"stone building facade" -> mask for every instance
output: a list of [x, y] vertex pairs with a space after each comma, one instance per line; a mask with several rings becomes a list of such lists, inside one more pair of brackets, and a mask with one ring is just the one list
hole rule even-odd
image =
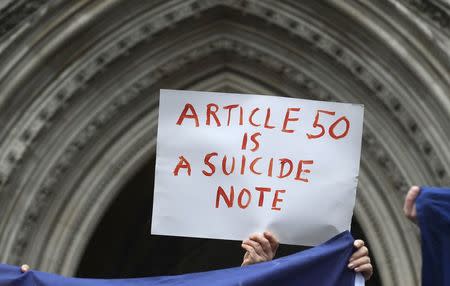
[[417, 228], [402, 216], [402, 200], [410, 184], [449, 185], [450, 180], [450, 3], [445, 0], [301, 0], [2, 0], [0, 8], [0, 261], [15, 264], [25, 261], [40, 270], [72, 275], [77, 273], [87, 245], [108, 209], [127, 190], [126, 186], [135, 175], [151, 164], [155, 151], [159, 88], [165, 88], [267, 94], [322, 100], [360, 103], [366, 105], [361, 166], [355, 218], [368, 242], [377, 267], [380, 285], [419, 285], [420, 245]]

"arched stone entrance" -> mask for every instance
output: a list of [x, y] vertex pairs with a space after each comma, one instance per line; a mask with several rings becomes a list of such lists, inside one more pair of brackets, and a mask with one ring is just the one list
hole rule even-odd
[[[42, 270], [71, 275], [75, 273], [86, 246], [99, 221], [127, 181], [154, 156], [158, 107], [157, 94], [160, 88], [231, 91], [363, 103], [366, 109], [359, 189], [355, 214], [369, 242], [383, 285], [417, 285], [420, 266], [420, 251], [417, 230], [403, 217], [401, 208], [404, 192], [411, 183], [439, 185], [449, 183], [450, 159], [448, 144], [450, 138], [449, 51], [444, 48], [449, 39], [448, 13], [445, 4], [422, 7], [414, 1], [291, 1], [201, 0], [141, 1], [133, 0], [55, 1], [11, 1], [0, 13], [2, 24], [0, 51], [0, 255], [1, 261], [15, 264], [25, 261]], [[428, 16], [431, 8], [441, 12], [437, 18]]]

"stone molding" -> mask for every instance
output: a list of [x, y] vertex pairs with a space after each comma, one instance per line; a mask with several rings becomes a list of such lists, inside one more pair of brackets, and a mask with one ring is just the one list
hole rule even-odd
[[[385, 115], [382, 121], [390, 125], [382, 126], [376, 121], [381, 115], [369, 114], [363, 137], [367, 189], [375, 189], [377, 179], [385, 180], [386, 190], [372, 203], [366, 193], [358, 199], [357, 216], [381, 223], [376, 213], [364, 214], [364, 210], [385, 204], [386, 198], [394, 201], [385, 208], [392, 213], [392, 225], [408, 228], [398, 212], [401, 198], [408, 185], [418, 180], [427, 184], [442, 185], [450, 182], [450, 155], [448, 151], [450, 114], [449, 97], [442, 97], [442, 91], [450, 91], [448, 83], [439, 80], [445, 67], [434, 68], [438, 61], [432, 57], [434, 50], [422, 55], [415, 46], [407, 46], [403, 35], [376, 16], [369, 4], [355, 3], [340, 6], [339, 2], [314, 2], [303, 7], [292, 1], [285, 2], [232, 0], [155, 1], [153, 8], [143, 2], [118, 0], [106, 2], [96, 1], [72, 9], [74, 14], [64, 15], [60, 9], [69, 1], [55, 1], [49, 4], [42, 0], [30, 6], [35, 10], [13, 10], [12, 4], [0, 12], [0, 23], [13, 23], [3, 26], [3, 34], [9, 36], [20, 29], [20, 37], [10, 37], [7, 45], [0, 48], [0, 121], [3, 127], [0, 134], [0, 206], [5, 206], [0, 224], [1, 257], [15, 263], [32, 254], [37, 264], [67, 274], [73, 273], [77, 261], [67, 261], [61, 256], [52, 261], [45, 258], [51, 250], [45, 249], [38, 253], [30, 249], [29, 238], [36, 234], [48, 215], [46, 210], [65, 200], [71, 201], [70, 193], [58, 194], [58, 189], [68, 183], [67, 174], [82, 163], [76, 160], [86, 152], [94, 152], [94, 142], [105, 142], [104, 131], [112, 127], [110, 122], [137, 108], [136, 102], [142, 101], [148, 91], [180, 71], [217, 55], [243, 60], [266, 69], [321, 100], [348, 100], [352, 95], [339, 96], [333, 92], [336, 85], [332, 77], [319, 69], [329, 65], [339, 71], [335, 77], [350, 82], [347, 86], [364, 92], [371, 109]], [[51, 150], [42, 138], [57, 136], [58, 126], [70, 113], [75, 103], [87, 100], [86, 94], [96, 95], [96, 82], [103, 76], [108, 77], [113, 66], [122, 61], [143, 56], [141, 49], [154, 41], [163, 44], [165, 35], [208, 17], [205, 24], [225, 27], [206, 29], [199, 38], [204, 44], [194, 44], [155, 61], [145, 69], [136, 66], [136, 77], [111, 94], [107, 102], [97, 107], [95, 116], [86, 115], [90, 122], [83, 122], [49, 160], [49, 153], [35, 150]], [[75, 40], [96, 27], [96, 22], [107, 21], [109, 13], [116, 13], [125, 19], [127, 15], [119, 13], [120, 5], [143, 13], [126, 21], [113, 32], [79, 43]], [[433, 9], [441, 9], [440, 16], [430, 16], [437, 28], [447, 33], [446, 12], [434, 2], [406, 0], [408, 8], [426, 2], [425, 14], [434, 14]], [[75, 249], [82, 250], [85, 241], [68, 239], [61, 228], [40, 238], [65, 236], [58, 250], [70, 253]], [[82, 50], [73, 59], [60, 65], [47, 64], [48, 58], [65, 52], [66, 46], [73, 43]], [[311, 63], [320, 63], [317, 68], [302, 67], [288, 61], [290, 52], [293, 56], [299, 47], [311, 57]], [[39, 161], [47, 159], [50, 163], [31, 189], [25, 189], [27, 175], [35, 174]], [[239, 24], [239, 16], [215, 18], [210, 14], [216, 8], [240, 15], [249, 25], [247, 31]], [[400, 256], [414, 257], [418, 242], [414, 241], [404, 247]], [[333, 26], [314, 12], [319, 6], [325, 14], [333, 10], [337, 14], [328, 20], [337, 24]], [[385, 235], [386, 228], [376, 225], [367, 230], [373, 238]], [[121, 170], [114, 170], [102, 177], [97, 189], [107, 185], [112, 176], [119, 174]], [[399, 270], [393, 270], [382, 279], [386, 285], [399, 278]], [[381, 35], [387, 33], [400, 44], [400, 49], [382, 41]], [[263, 38], [271, 33], [279, 34], [282, 41], [278, 46]], [[99, 215], [106, 206], [106, 200], [101, 207], [90, 202], [82, 206], [85, 210], [96, 208]], [[25, 47], [45, 46], [47, 40], [52, 42], [53, 47], [36, 52]], [[359, 21], [354, 11], [367, 15], [371, 25]], [[383, 239], [379, 249], [393, 249], [395, 244]], [[13, 201], [21, 202], [25, 208], [19, 212], [10, 208]], [[417, 262], [398, 268], [412, 272], [418, 268]], [[423, 80], [423, 70], [438, 80], [432, 83]], [[44, 33], [57, 20], [65, 20], [58, 28]], [[82, 222], [80, 216], [72, 222], [95, 226], [95, 221]], [[107, 189], [116, 193], [120, 186], [118, 182]], [[414, 27], [403, 27], [406, 32], [419, 33]], [[365, 42], [363, 32], [371, 33], [370, 42]], [[143, 130], [141, 136], [145, 138], [152, 130]], [[409, 56], [417, 57], [414, 63], [407, 62]], [[142, 142], [136, 144], [143, 149], [150, 147]], [[131, 163], [123, 161], [122, 165], [132, 168]], [[401, 230], [397, 230], [397, 241], [402, 235]], [[103, 190], [91, 189], [92, 195]], [[31, 203], [24, 196], [29, 196], [35, 201]], [[19, 214], [15, 221], [8, 217]], [[350, 30], [355, 36], [341, 32]], [[20, 108], [13, 113], [10, 106]], [[100, 167], [91, 166], [92, 173]], [[392, 255], [385, 264], [392, 263]], [[48, 77], [39, 77], [48, 71]], [[261, 85], [262, 78], [254, 80]], [[387, 139], [380, 135], [391, 134]], [[207, 33], [219, 33], [214, 37]], [[17, 2], [18, 8], [25, 4]]]

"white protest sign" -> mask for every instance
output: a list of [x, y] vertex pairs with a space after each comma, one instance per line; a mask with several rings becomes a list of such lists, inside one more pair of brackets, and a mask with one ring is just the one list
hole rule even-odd
[[326, 102], [271, 96], [171, 90], [161, 90], [160, 97], [152, 229], [151, 234], [239, 240], [243, 240], [255, 232], [272, 231], [282, 243], [302, 245], [318, 245], [343, 231], [349, 230], [354, 207], [360, 159], [363, 118], [363, 105]]

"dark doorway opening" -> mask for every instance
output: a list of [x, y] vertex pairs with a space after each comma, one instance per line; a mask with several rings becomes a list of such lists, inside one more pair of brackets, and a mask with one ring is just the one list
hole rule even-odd
[[[150, 235], [150, 227], [153, 199], [155, 157], [125, 185], [104, 215], [89, 242], [78, 268], [76, 277], [103, 278], [118, 278], [141, 277], [182, 274], [240, 266], [244, 252], [240, 247], [240, 241], [233, 241], [175, 237]], [[305, 249], [304, 247], [285, 245], [281, 245], [277, 253], [277, 257], [288, 255]], [[355, 219], [352, 223], [352, 232], [354, 237], [363, 239], [367, 241], [358, 223]], [[375, 275], [366, 285], [370, 286], [381, 285], [375, 270]]]

